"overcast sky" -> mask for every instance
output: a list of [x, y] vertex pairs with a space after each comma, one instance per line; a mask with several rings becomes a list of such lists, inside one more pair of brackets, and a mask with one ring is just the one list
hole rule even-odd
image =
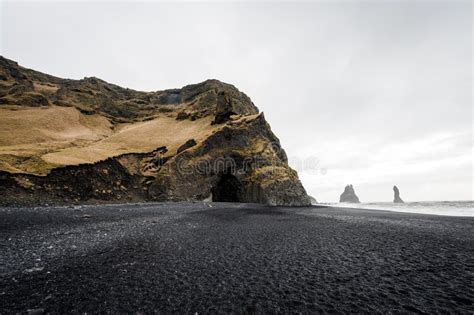
[[231, 83], [250, 96], [267, 118], [290, 158], [290, 164], [297, 169], [307, 191], [321, 202], [336, 202], [345, 185], [351, 183], [362, 201], [391, 201], [393, 197], [392, 185], [398, 185], [402, 198], [408, 200], [473, 200], [472, 14], [472, 2], [319, 2], [289, 3], [268, 2], [254, 3], [185, 3], [81, 2], [77, 3], [43, 2], [4, 2], [0, 4], [1, 31], [0, 53], [24, 66], [61, 77], [79, 79], [90, 75], [122, 86], [147, 91], [178, 87], [212, 78]]

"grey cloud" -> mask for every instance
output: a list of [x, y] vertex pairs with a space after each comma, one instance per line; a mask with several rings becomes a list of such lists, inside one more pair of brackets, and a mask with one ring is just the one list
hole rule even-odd
[[[391, 182], [383, 182], [385, 174], [394, 170], [374, 170], [373, 165], [387, 160], [387, 165], [395, 165], [392, 157], [383, 154], [391, 147], [398, 146], [400, 151], [413, 150], [412, 143], [442, 133], [472, 135], [472, 2], [383, 2], [221, 3], [200, 3], [116, 2], [104, 3], [82, 2], [67, 3], [53, 2], [5, 2], [1, 2], [1, 54], [26, 66], [62, 77], [79, 78], [94, 75], [116, 84], [142, 90], [154, 90], [176, 87], [213, 78], [232, 83], [250, 96], [267, 117], [289, 155], [297, 156], [316, 155], [322, 164], [330, 166], [328, 174], [302, 174], [303, 182], [311, 194], [322, 200], [338, 200], [330, 187], [359, 179], [365, 170], [378, 180], [378, 185], [391, 186]], [[410, 158], [411, 163], [419, 163], [420, 174], [402, 172], [396, 183], [401, 187], [410, 185], [410, 198], [453, 199], [469, 199], [472, 182], [464, 174], [471, 174], [472, 164], [445, 167], [432, 173], [425, 173], [426, 155], [431, 153], [420, 152]], [[472, 149], [472, 142], [455, 140], [451, 147], [431, 157], [441, 159]], [[370, 183], [361, 183], [359, 189], [364, 192], [365, 200], [379, 200], [380, 190], [369, 189]], [[440, 177], [429, 191], [419, 182], [420, 175], [431, 181]], [[446, 179], [451, 185], [442, 185]]]

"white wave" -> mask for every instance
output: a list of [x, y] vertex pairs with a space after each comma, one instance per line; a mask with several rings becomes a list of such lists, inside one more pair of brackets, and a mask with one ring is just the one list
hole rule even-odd
[[380, 210], [386, 210], [390, 211], [414, 213], [453, 216], [457, 216], [474, 217], [474, 201], [425, 201], [421, 202], [408, 202], [400, 204], [388, 202], [361, 203], [357, 204], [351, 203], [337, 203], [325, 204], [334, 207], [340, 207], [361, 209]]

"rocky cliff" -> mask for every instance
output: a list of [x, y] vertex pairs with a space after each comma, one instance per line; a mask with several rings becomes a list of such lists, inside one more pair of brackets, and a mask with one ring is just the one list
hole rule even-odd
[[18, 66], [16, 62], [0, 57], [0, 204], [52, 204], [157, 201], [185, 201], [204, 200], [265, 203], [275, 205], [309, 205], [310, 201], [294, 170], [289, 167], [286, 155], [264, 116], [246, 95], [231, 85], [215, 80], [211, 80], [177, 89], [152, 92], [144, 92], [123, 88], [96, 78], [77, 80], [62, 79]]
[[356, 203], [360, 203], [358, 196], [355, 193], [355, 191], [352, 185], [346, 185], [344, 191], [341, 195], [340, 198], [340, 202]]

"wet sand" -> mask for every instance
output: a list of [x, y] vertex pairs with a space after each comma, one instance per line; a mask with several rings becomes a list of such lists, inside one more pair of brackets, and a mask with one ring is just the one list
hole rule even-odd
[[161, 203], [155, 204], [38, 208], [0, 208], [0, 314], [7, 314], [35, 309], [39, 312], [68, 313], [178, 312], [183, 313], [235, 312], [239, 313], [280, 312], [369, 312], [474, 313], [473, 273], [474, 269], [474, 218], [448, 217], [353, 209], [314, 207], [292, 208], [242, 204]]

